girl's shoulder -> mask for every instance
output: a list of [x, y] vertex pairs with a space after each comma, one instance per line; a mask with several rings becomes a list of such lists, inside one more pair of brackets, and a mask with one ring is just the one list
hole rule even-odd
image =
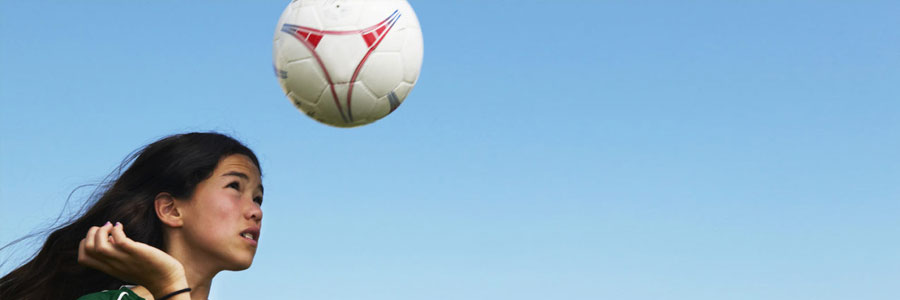
[[100, 292], [88, 294], [80, 297], [76, 300], [146, 300], [136, 294], [130, 289], [124, 286], [117, 290], [108, 290]]

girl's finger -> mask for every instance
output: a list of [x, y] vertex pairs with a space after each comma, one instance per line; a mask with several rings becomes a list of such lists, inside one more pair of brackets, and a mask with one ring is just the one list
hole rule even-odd
[[79, 244], [78, 255], [77, 260], [79, 264], [100, 270], [105, 272], [107, 266], [103, 266], [102, 262], [96, 259], [92, 256], [91, 251], [88, 251], [85, 246], [89, 240], [86, 238], [81, 240]]
[[78, 257], [78, 261], [80, 264], [85, 257], [86, 259], [85, 248], [86, 238], [80, 241], [78, 249], [78, 254], [77, 259]]
[[110, 233], [113, 239], [113, 245], [118, 248], [124, 251], [129, 251], [132, 240], [127, 237], [124, 232], [124, 226], [118, 221], [111, 230]]
[[102, 269], [101, 265], [102, 265], [101, 261], [87, 254], [83, 254], [85, 255], [79, 255], [78, 262], [82, 265], [97, 269]]
[[88, 250], [93, 250], [94, 248], [94, 237], [96, 234], [97, 230], [100, 228], [96, 226], [92, 226], [88, 231], [85, 238], [85, 248]]
[[107, 222], [107, 223], [98, 229], [94, 237], [95, 249], [104, 255], [109, 255], [112, 249], [112, 248], [109, 242], [109, 232], [112, 227], [111, 223]]

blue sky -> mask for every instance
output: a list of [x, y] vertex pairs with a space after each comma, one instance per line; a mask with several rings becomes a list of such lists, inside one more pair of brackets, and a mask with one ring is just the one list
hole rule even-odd
[[255, 150], [261, 159], [266, 189], [265, 218], [259, 252], [251, 270], [217, 276], [212, 298], [385, 299], [894, 299], [900, 296], [900, 106], [900, 5], [895, 1], [756, 1], [749, 3], [710, 1], [412, 1], [426, 40], [423, 67], [417, 86], [398, 110], [374, 124], [352, 129], [327, 128], [291, 107], [271, 71], [271, 43], [275, 24], [287, 1], [128, 1], [1, 1], [0, 14], [0, 244], [44, 226], [62, 211], [68, 195], [77, 186], [101, 180], [130, 152], [158, 138], [178, 132], [216, 130], [234, 135]]

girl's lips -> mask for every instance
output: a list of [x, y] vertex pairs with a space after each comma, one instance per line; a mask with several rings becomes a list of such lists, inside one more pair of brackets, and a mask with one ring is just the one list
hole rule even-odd
[[243, 240], [247, 241], [249, 243], [254, 246], [255, 246], [259, 243], [256, 240], [247, 238], [248, 237], [241, 236]]
[[[257, 245], [259, 237], [260, 231], [259, 227], [254, 227], [246, 229], [239, 234], [243, 239], [249, 242], [253, 245]], [[245, 236], [245, 234], [250, 234], [253, 238], [249, 238]]]

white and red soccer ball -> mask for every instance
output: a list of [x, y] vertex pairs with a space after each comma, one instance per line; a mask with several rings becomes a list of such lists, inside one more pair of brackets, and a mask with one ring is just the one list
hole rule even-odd
[[283, 12], [276, 27], [273, 45], [273, 56], [276, 75], [289, 100], [299, 109], [317, 121], [337, 127], [352, 127], [364, 125], [380, 119], [394, 111], [403, 101], [416, 83], [421, 67], [423, 55], [423, 41], [418, 19], [409, 4], [404, 0], [293, 0]]

